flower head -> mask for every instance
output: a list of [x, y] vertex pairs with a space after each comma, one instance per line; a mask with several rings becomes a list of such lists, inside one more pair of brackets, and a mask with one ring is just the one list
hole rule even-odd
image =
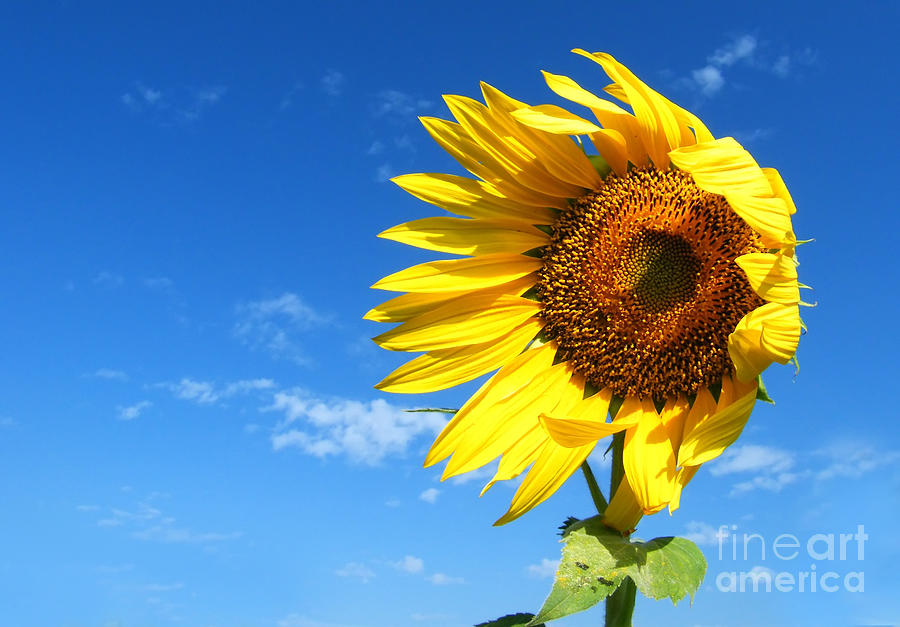
[[[604, 90], [632, 111], [587, 91], [570, 78], [544, 72], [548, 86], [559, 95], [590, 110], [596, 123], [553, 105], [528, 106], [482, 83], [485, 104], [459, 96], [444, 97], [457, 122], [423, 117], [428, 133], [478, 179], [442, 174], [409, 174], [393, 179], [403, 190], [461, 217], [424, 218], [386, 230], [381, 237], [463, 258], [423, 263], [380, 280], [374, 288], [405, 293], [369, 311], [366, 319], [403, 323], [374, 339], [383, 349], [426, 352], [390, 374], [376, 387], [391, 392], [418, 393], [443, 389], [497, 371], [462, 407], [432, 445], [426, 466], [449, 458], [443, 478], [473, 470], [501, 457], [497, 473], [485, 488], [529, 470], [501, 524], [514, 519], [546, 499], [578, 468], [601, 438], [625, 431], [624, 478], [605, 514], [608, 525], [631, 530], [642, 515], [678, 507], [681, 491], [702, 464], [721, 454], [739, 435], [757, 400], [758, 375], [773, 362], [786, 363], [794, 357], [801, 330], [791, 197], [777, 170], [762, 167], [731, 137], [716, 139], [696, 116], [663, 98], [608, 54], [574, 51], [599, 64], [614, 82]], [[586, 135], [598, 154], [588, 155], [578, 138]], [[610, 404], [619, 408], [608, 422]]]

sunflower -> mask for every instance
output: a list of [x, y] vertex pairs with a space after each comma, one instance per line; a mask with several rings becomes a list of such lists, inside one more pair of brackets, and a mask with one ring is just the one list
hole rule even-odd
[[399, 175], [392, 181], [411, 194], [461, 217], [435, 217], [412, 221], [383, 231], [379, 237], [461, 258], [427, 262], [385, 277], [372, 287], [403, 293], [366, 313], [366, 319], [401, 324], [373, 339], [385, 350], [425, 352], [391, 373], [375, 387], [388, 392], [421, 393], [443, 389], [495, 372], [449, 421], [425, 458], [426, 467], [449, 458], [442, 479], [469, 472], [500, 458], [498, 470], [483, 490], [528, 470], [500, 524], [513, 520], [551, 496], [585, 460], [600, 439], [624, 431], [623, 478], [605, 514], [606, 523], [622, 531], [632, 530], [642, 515], [678, 507], [682, 490], [702, 464], [718, 456], [739, 437], [758, 397], [759, 374], [774, 362], [785, 364], [793, 359], [801, 332], [800, 299], [791, 216], [796, 208], [778, 171], [760, 167], [733, 137], [715, 138], [697, 117], [655, 92], [609, 54], [573, 51], [599, 64], [613, 82], [603, 90], [622, 106], [587, 91], [569, 77], [543, 72], [548, 86], [558, 95], [590, 110], [596, 123], [553, 105], [529, 106], [482, 82], [485, 104], [460, 96], [444, 96], [456, 122], [427, 117], [421, 120], [431, 136], [477, 179], [436, 173]]

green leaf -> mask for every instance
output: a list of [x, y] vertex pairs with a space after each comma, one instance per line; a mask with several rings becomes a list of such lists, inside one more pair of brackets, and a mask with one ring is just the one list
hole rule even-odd
[[775, 401], [768, 395], [767, 391], [760, 374], [757, 377], [758, 386], [757, 390], [756, 399], [765, 402], [775, 405]]
[[657, 538], [647, 542], [633, 542], [602, 524], [600, 515], [572, 524], [565, 533], [563, 540], [566, 544], [551, 592], [541, 609], [529, 625], [533, 627], [540, 622], [553, 620], [588, 609], [611, 595], [627, 577], [631, 577], [637, 587], [645, 596], [655, 599], [671, 598], [674, 603], [689, 595], [692, 599], [702, 580], [706, 570], [706, 561], [702, 553], [692, 541], [678, 537]]
[[[535, 615], [529, 613], [518, 613], [504, 616], [494, 620], [478, 624], [474, 627], [523, 627], [529, 624]], [[531, 626], [534, 627], [542, 627], [542, 624]]]

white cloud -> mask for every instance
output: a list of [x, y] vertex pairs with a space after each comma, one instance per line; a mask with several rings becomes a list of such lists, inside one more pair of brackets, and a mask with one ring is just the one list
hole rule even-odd
[[394, 175], [394, 169], [390, 163], [384, 163], [379, 166], [376, 170], [375, 179], [376, 182], [385, 182], [391, 179]]
[[128, 421], [138, 418], [144, 410], [152, 406], [152, 402], [145, 400], [132, 405], [124, 407], [121, 406], [117, 407], [118, 419]]
[[391, 565], [397, 569], [410, 574], [419, 574], [424, 572], [424, 561], [420, 558], [410, 555], [406, 555], [404, 558], [397, 562], [392, 562]]
[[375, 573], [370, 568], [363, 564], [355, 562], [351, 562], [346, 564], [341, 568], [335, 571], [335, 574], [341, 577], [352, 578], [358, 579], [363, 583], [368, 583], [368, 581], [375, 577]]
[[727, 44], [713, 52], [709, 58], [709, 62], [717, 66], [730, 66], [741, 60], [751, 58], [757, 47], [757, 41], [755, 37], [751, 35], [746, 34], [737, 37]]
[[298, 388], [287, 391], [276, 392], [273, 403], [262, 410], [281, 412], [284, 418], [276, 427], [272, 440], [273, 449], [278, 450], [288, 447], [295, 447], [308, 454], [321, 458], [343, 454], [355, 463], [374, 465], [389, 455], [402, 455], [415, 438], [421, 435], [438, 433], [447, 421], [441, 414], [407, 412], [380, 399], [364, 402], [341, 399], [321, 400]]
[[771, 475], [763, 475], [757, 476], [747, 481], [736, 483], [732, 488], [730, 495], [734, 496], [757, 489], [761, 489], [773, 492], [780, 492], [784, 487], [793, 483], [800, 479], [803, 475], [799, 473], [787, 472]]
[[540, 563], [528, 565], [527, 570], [528, 574], [534, 577], [543, 578], [551, 578], [555, 576], [560, 564], [560, 560], [554, 560], [543, 558]]
[[13, 418], [6, 416], [0, 416], [0, 428], [10, 428], [15, 427], [18, 423]]
[[330, 68], [321, 79], [321, 86], [324, 92], [331, 96], [339, 96], [343, 91], [346, 80], [344, 75], [339, 71]]
[[298, 81], [294, 83], [290, 90], [283, 96], [279, 104], [279, 111], [285, 111], [293, 105], [295, 95], [304, 88], [303, 83]]
[[435, 585], [444, 585], [461, 584], [465, 583], [464, 578], [451, 576], [438, 572], [426, 577], [426, 580]]
[[295, 613], [292, 613], [284, 618], [277, 621], [276, 627], [351, 627], [348, 625], [321, 621], [309, 618], [306, 616]]
[[112, 288], [119, 287], [124, 283], [124, 279], [121, 275], [107, 271], [101, 271], [94, 277], [93, 282], [96, 285]]
[[835, 478], [858, 478], [867, 473], [887, 465], [892, 465], [900, 460], [900, 451], [883, 451], [859, 442], [846, 442], [841, 445], [819, 450], [814, 453], [815, 457], [825, 460], [825, 466], [814, 473], [814, 477], [819, 480], [827, 480]]
[[384, 151], [384, 145], [381, 141], [375, 140], [368, 149], [366, 153], [367, 155], [374, 156], [380, 154]]
[[98, 368], [91, 376], [104, 379], [113, 380], [118, 380], [125, 381], [129, 379], [126, 373], [120, 370], [104, 368]]
[[417, 98], [400, 90], [386, 89], [375, 95], [373, 115], [377, 116], [394, 115], [404, 118], [408, 118], [423, 111], [433, 106], [433, 102], [423, 99]]
[[150, 583], [140, 586], [141, 590], [148, 592], [166, 592], [184, 589], [184, 584], [180, 582], [177, 583], [167, 584]]
[[691, 521], [686, 524], [687, 532], [681, 535], [701, 546], [717, 546], [720, 540], [728, 537], [729, 532], [725, 529], [721, 530], [703, 522], [695, 521]]
[[83, 512], [96, 511], [100, 509], [98, 505], [92, 505], [82, 504], [76, 506], [76, 510]]
[[790, 55], [782, 55], [775, 61], [772, 67], [772, 71], [777, 75], [781, 77], [789, 76], [791, 65]]
[[419, 498], [421, 500], [428, 503], [433, 504], [436, 502], [437, 498], [440, 493], [440, 490], [433, 488], [428, 488], [420, 493]]
[[449, 479], [449, 482], [454, 485], [462, 485], [474, 481], [488, 481], [496, 474], [499, 460], [479, 468], [456, 476]]
[[[242, 536], [242, 532], [230, 532], [226, 533], [212, 532], [195, 532], [188, 529], [175, 527], [165, 524], [161, 524], [137, 531], [131, 534], [135, 539], [165, 543], [185, 543], [200, 544], [213, 543], [237, 539]], [[164, 519], [163, 523], [169, 523], [173, 519]]]
[[704, 95], [710, 96], [718, 92], [725, 84], [723, 69], [731, 66], [740, 61], [752, 59], [754, 53], [757, 48], [757, 39], [751, 35], [742, 35], [734, 38], [731, 42], [716, 50], [708, 57], [706, 66], [693, 70], [691, 76], [693, 81], [700, 89]]
[[692, 77], [701, 90], [706, 95], [711, 95], [719, 91], [724, 84], [724, 77], [719, 69], [711, 65], [707, 65], [702, 68], [692, 71]]
[[148, 277], [143, 280], [144, 286], [152, 289], [156, 289], [164, 291], [170, 290], [174, 286], [174, 282], [170, 278], [162, 276], [157, 277]]
[[306, 331], [313, 327], [326, 324], [329, 320], [304, 303], [296, 293], [286, 292], [279, 297], [240, 304], [237, 308], [238, 321], [233, 328], [234, 335], [250, 347], [256, 349], [261, 348], [267, 350], [276, 358], [286, 358], [305, 366], [307, 360], [301, 347], [302, 343], [293, 336], [298, 332]]
[[275, 387], [275, 382], [270, 379], [263, 378], [247, 380], [241, 380], [229, 383], [220, 388], [208, 381], [199, 381], [188, 378], [182, 378], [179, 382], [158, 384], [159, 387], [163, 387], [169, 390], [179, 399], [188, 400], [201, 404], [212, 404], [224, 399], [254, 391], [271, 389]]
[[734, 473], [764, 471], [768, 473], [780, 473], [791, 469], [795, 463], [794, 454], [778, 448], [756, 445], [743, 445], [730, 447], [725, 453], [710, 465], [710, 471], [712, 475], [717, 476]]

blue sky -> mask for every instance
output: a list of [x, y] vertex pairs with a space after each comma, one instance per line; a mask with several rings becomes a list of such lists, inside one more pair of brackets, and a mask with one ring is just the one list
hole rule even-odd
[[[478, 500], [481, 476], [439, 484], [440, 469], [421, 469], [421, 461], [442, 417], [401, 411], [416, 406], [458, 406], [477, 384], [424, 397], [387, 396], [371, 388], [404, 357], [376, 350], [368, 338], [383, 330], [360, 316], [383, 297], [367, 287], [382, 276], [429, 256], [373, 237], [386, 227], [433, 212], [385, 180], [399, 172], [460, 171], [419, 126], [416, 115], [445, 115], [441, 93], [477, 96], [480, 79], [532, 104], [559, 103], [542, 82], [539, 69], [567, 75], [595, 89], [607, 82], [596, 66], [568, 52], [573, 46], [611, 52], [653, 86], [698, 113], [717, 136], [734, 135], [764, 164], [780, 168], [797, 204], [796, 232], [817, 241], [801, 248], [801, 281], [814, 286], [818, 307], [805, 312], [809, 330], [798, 351], [802, 371], [776, 366], [766, 380], [777, 407], [759, 406], [738, 445], [694, 480], [674, 518], [662, 513], [641, 523], [640, 536], [687, 534], [703, 547], [711, 567], [693, 606], [639, 600], [636, 624], [733, 625], [887, 625], [900, 623], [896, 583], [900, 442], [895, 395], [897, 340], [896, 201], [897, 86], [890, 63], [899, 10], [890, 3], [754, 3], [739, 9], [715, 3], [581, 4], [559, 9], [528, 3], [262, 3], [158, 3], [139, 5], [53, 2], [0, 7], [3, 140], [0, 144], [0, 262], [3, 284], [0, 420], [0, 603], [3, 625], [121, 627], [168, 625], [290, 627], [386, 627], [467, 625], [514, 611], [535, 611], [545, 596], [559, 548], [554, 531], [567, 515], [588, 516], [592, 506], [580, 476], [528, 516], [499, 529], [490, 525], [507, 507], [514, 486], [500, 485]], [[790, 562], [751, 551], [746, 560], [718, 559], [718, 526], [774, 540], [779, 535], [867, 533], [863, 559], [815, 561], [805, 548]], [[864, 592], [722, 592], [716, 585], [720, 573], [811, 571], [864, 572]], [[600, 610], [558, 621], [573, 627], [599, 624]]]

